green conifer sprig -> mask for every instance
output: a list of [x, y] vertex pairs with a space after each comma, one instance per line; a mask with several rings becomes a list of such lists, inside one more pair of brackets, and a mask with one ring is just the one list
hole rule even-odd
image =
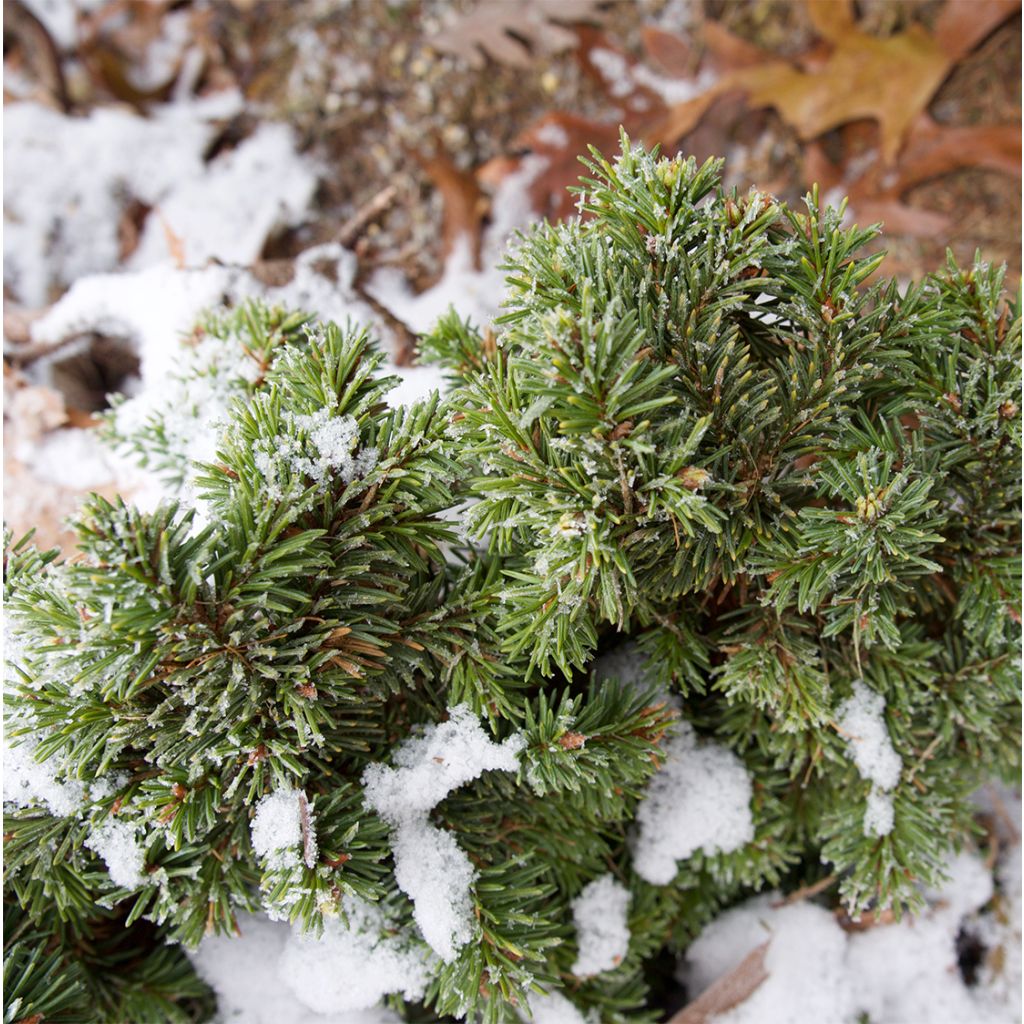
[[[182, 417], [160, 407], [141, 423], [113, 414], [108, 431], [191, 497], [147, 512], [94, 496], [76, 519], [82, 555], [67, 562], [7, 538], [5, 590], [12, 626], [6, 741], [37, 764], [41, 788], [5, 807], [6, 1020], [200, 1020], [211, 1003], [174, 940], [194, 948], [208, 933], [232, 934], [241, 913], [262, 910], [316, 934], [344, 919], [350, 898], [383, 907], [381, 939], [396, 936], [429, 967], [422, 1005], [388, 996], [406, 1019], [470, 1019], [502, 1024], [528, 1019], [530, 999], [554, 991], [599, 1021], [651, 1020], [652, 958], [684, 947], [713, 914], [756, 887], [822, 884], [851, 912], [913, 908], [975, 826], [969, 794], [992, 775], [1012, 779], [1020, 768], [1020, 302], [1006, 299], [1000, 270], [954, 264], [911, 288], [874, 280], [883, 257], [861, 255], [878, 231], [848, 226], [812, 192], [799, 212], [764, 194], [723, 192], [717, 162], [659, 158], [624, 142], [615, 161], [593, 154], [580, 190], [581, 219], [538, 227], [510, 252], [507, 312], [484, 334], [449, 313], [421, 345], [450, 375], [451, 395], [391, 409], [382, 359], [364, 332], [257, 305], [204, 321], [176, 387], [224, 404], [214, 457], [193, 468], [181, 451]], [[452, 839], [471, 867], [469, 940], [445, 959], [431, 952], [396, 876], [398, 823], [367, 803], [367, 766], [403, 766], [403, 741], [426, 734], [464, 704], [495, 742], [515, 743], [515, 769], [486, 771], [448, 790], [419, 823]], [[706, 840], [673, 860], [675, 877], [658, 885], [642, 867], [638, 818], [656, 785], [679, 770], [679, 757], [694, 758], [679, 776], [715, 788], [706, 764], [725, 764], [746, 786], [740, 839]], [[577, 978], [574, 901], [604, 874], [628, 890], [629, 946], [616, 964]], [[253, 838], [268, 797], [297, 812], [301, 839], [286, 858]], [[866, 715], [886, 771], [857, 756]]]

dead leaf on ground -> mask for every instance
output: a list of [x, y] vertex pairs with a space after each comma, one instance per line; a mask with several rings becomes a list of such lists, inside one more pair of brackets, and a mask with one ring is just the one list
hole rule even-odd
[[481, 188], [477, 178], [472, 172], [461, 170], [439, 146], [434, 154], [429, 156], [419, 153], [412, 154], [441, 195], [443, 203], [443, 255], [446, 260], [464, 237], [469, 243], [473, 269], [479, 270], [481, 265], [481, 249], [483, 221], [489, 209], [489, 201]]
[[[937, 124], [927, 113], [928, 105], [956, 64], [1020, 6], [1020, 0], [947, 0], [931, 33], [916, 22], [884, 38], [859, 29], [851, 0], [805, 0], [805, 10], [819, 39], [794, 59], [782, 58], [734, 35], [719, 22], [705, 21], [698, 46], [657, 28], [642, 32], [648, 60], [665, 73], [695, 86], [692, 98], [669, 105], [646, 84], [637, 62], [593, 28], [580, 28], [577, 56], [583, 70], [601, 85], [631, 137], [673, 151], [685, 141], [686, 151], [726, 152], [736, 140], [736, 127], [755, 110], [774, 109], [804, 145], [801, 188], [817, 180], [826, 194], [834, 188], [850, 196], [852, 212], [861, 223], [883, 220], [889, 232], [927, 238], [949, 227], [945, 215], [903, 202], [907, 192], [922, 182], [968, 166], [1020, 175], [1020, 124], [955, 126]], [[547, 169], [532, 182], [531, 197], [538, 213], [552, 218], [571, 215], [576, 200], [564, 191], [581, 176], [577, 158], [591, 143], [607, 153], [617, 147], [618, 124], [591, 120], [567, 113], [547, 114], [518, 136], [516, 143], [547, 159]], [[830, 160], [820, 140], [836, 129], [850, 142], [839, 161]], [[701, 66], [717, 70], [719, 78], [701, 88], [693, 53], [701, 54]]]
[[[701, 96], [671, 109], [653, 132], [657, 140], [670, 145], [689, 132], [710, 106], [710, 96], [738, 89], [745, 93], [751, 106], [773, 106], [803, 141], [810, 141], [843, 124], [866, 119], [877, 123], [882, 163], [893, 166], [911, 126], [922, 113], [958, 59], [1020, 6], [1018, 0], [987, 0], [978, 4], [949, 0], [940, 19], [941, 33], [930, 34], [917, 23], [884, 39], [870, 35], [857, 28], [850, 0], [807, 0], [807, 11], [815, 29], [831, 50], [822, 60], [813, 51], [794, 63], [764, 53], [760, 62], [754, 62], [751, 45], [732, 42], [733, 56], [740, 54], [743, 65], [727, 72]], [[713, 32], [720, 53], [729, 35], [720, 25]], [[954, 42], [958, 27], [969, 17], [971, 24], [960, 29], [961, 40]]]
[[[83, 14], [81, 21], [81, 39], [77, 52], [94, 83], [115, 98], [144, 112], [148, 106], [171, 99], [192, 50], [208, 50], [211, 12], [197, 7], [181, 9], [171, 0], [150, 0], [146, 4], [130, 0], [114, 0]], [[140, 81], [140, 75], [154, 46], [166, 50], [170, 45], [176, 48], [164, 81], [152, 82]], [[189, 27], [188, 36], [178, 39], [166, 35], [167, 17], [187, 18]], [[192, 68], [192, 78], [197, 77], [198, 69]]]
[[554, 220], [567, 218], [575, 212], [577, 197], [567, 191], [567, 186], [575, 183], [586, 172], [578, 157], [588, 154], [588, 146], [593, 145], [605, 153], [617, 148], [619, 135], [618, 123], [600, 123], [570, 114], [552, 113], [541, 118], [515, 139], [515, 145], [544, 158], [548, 165], [530, 182], [529, 193], [534, 210], [541, 216]]
[[665, 1024], [711, 1024], [715, 1016], [724, 1013], [743, 1002], [770, 976], [764, 965], [764, 960], [770, 944], [769, 940], [755, 948], [732, 970], [717, 980], [696, 999], [672, 1016]]
[[557, 4], [545, 3], [540, 0], [482, 0], [476, 8], [456, 18], [451, 24], [429, 37], [428, 41], [438, 51], [461, 57], [475, 67], [484, 67], [485, 57], [513, 67], [528, 68], [538, 56], [562, 52], [577, 45], [577, 36], [565, 25], [577, 21], [599, 21], [601, 17], [597, 0], [562, 0]]
[[[20, 78], [31, 84], [31, 92], [17, 94], [17, 99], [30, 99], [65, 112], [70, 108], [60, 53], [45, 26], [21, 0], [9, 0], [4, 5], [4, 72], [18, 71]], [[5, 73], [5, 100], [8, 94], [7, 83], [10, 77]]]

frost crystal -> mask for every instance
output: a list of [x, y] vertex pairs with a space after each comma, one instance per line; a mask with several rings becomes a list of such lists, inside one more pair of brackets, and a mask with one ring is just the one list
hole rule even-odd
[[578, 977], [588, 977], [616, 967], [627, 954], [630, 938], [628, 925], [629, 891], [610, 874], [605, 874], [587, 885], [573, 902], [573, 915], [578, 937], [578, 956], [570, 971]]
[[637, 811], [638, 832], [634, 848], [634, 866], [642, 878], [655, 885], [669, 884], [676, 874], [676, 862], [687, 858], [700, 849], [707, 855], [735, 851], [753, 838], [754, 830], [750, 806], [752, 787], [750, 777], [742, 762], [732, 751], [712, 742], [699, 742], [691, 725], [682, 720], [679, 731], [666, 745], [666, 760], [650, 783]]
[[840, 730], [846, 737], [850, 755], [861, 777], [872, 782], [864, 822], [865, 834], [880, 836], [890, 833], [894, 823], [894, 811], [890, 792], [898, 784], [902, 769], [902, 762], [892, 745], [884, 717], [885, 699], [867, 687], [862, 680], [855, 680], [852, 696], [840, 705], [837, 718]]
[[111, 879], [117, 886], [130, 889], [138, 887], [144, 880], [145, 852], [136, 838], [134, 825], [128, 821], [108, 820], [94, 829], [85, 841], [85, 845], [105, 860]]
[[[376, 448], [367, 448], [357, 452], [360, 439], [358, 424], [352, 416], [333, 417], [329, 409], [323, 408], [310, 415], [283, 414], [283, 421], [289, 432], [261, 441], [254, 452], [254, 461], [266, 481], [267, 493], [272, 500], [283, 500], [287, 489], [285, 481], [307, 477], [320, 487], [336, 477], [347, 483], [370, 472], [376, 463], [378, 455]], [[294, 436], [296, 432], [307, 434], [307, 440]]]
[[395, 754], [396, 768], [377, 763], [369, 765], [363, 776], [366, 803], [394, 828], [393, 847], [397, 885], [414, 901], [416, 921], [430, 946], [448, 963], [474, 934], [470, 888], [476, 872], [451, 835], [430, 825], [428, 814], [450, 792], [488, 770], [516, 771], [524, 739], [518, 734], [500, 743], [492, 742], [467, 704], [450, 708], [448, 722], [426, 728], [421, 735], [407, 740]]

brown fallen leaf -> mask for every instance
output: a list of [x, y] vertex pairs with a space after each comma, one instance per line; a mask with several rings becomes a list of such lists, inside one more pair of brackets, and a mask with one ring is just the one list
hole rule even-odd
[[482, 189], [476, 176], [472, 172], [461, 170], [439, 146], [433, 155], [428, 156], [415, 152], [411, 154], [441, 194], [443, 205], [443, 256], [447, 259], [461, 239], [468, 239], [474, 269], [480, 269], [482, 234], [483, 222], [489, 208], [489, 201]]
[[943, 214], [906, 203], [903, 198], [909, 190], [927, 181], [962, 168], [979, 167], [1020, 176], [1021, 130], [1020, 124], [951, 126], [938, 124], [928, 114], [922, 114], [910, 129], [904, 149], [896, 166], [890, 169], [880, 168], [876, 162], [852, 156], [842, 165], [830, 160], [819, 142], [808, 143], [804, 152], [803, 178], [818, 182], [823, 192], [840, 191], [849, 198], [851, 214], [860, 224], [882, 222], [887, 232], [925, 238], [933, 237], [948, 230], [949, 218]]
[[567, 218], [575, 212], [577, 197], [566, 190], [568, 186], [576, 183], [585, 170], [578, 157], [588, 154], [588, 146], [592, 145], [604, 152], [611, 152], [618, 146], [619, 132], [617, 123], [601, 123], [570, 114], [554, 113], [544, 116], [515, 138], [514, 145], [544, 158], [548, 165], [530, 182], [529, 193], [534, 210], [541, 216], [554, 220]]
[[29, 98], [66, 112], [69, 108], [69, 101], [60, 53], [45, 26], [21, 0], [7, 0], [4, 5], [4, 72], [19, 70], [24, 78], [36, 86], [30, 94], [18, 98]]
[[1020, 0], [947, 0], [938, 15], [934, 30], [934, 37], [952, 62], [958, 61], [977, 46], [1000, 24], [1021, 7]]
[[161, 39], [165, 20], [173, 5], [171, 0], [154, 0], [141, 4], [125, 0], [113, 0], [82, 16], [78, 56], [95, 84], [115, 98], [144, 112], [149, 105], [169, 99], [175, 87], [184, 57], [184, 47], [180, 50], [166, 79], [154, 85], [140, 85], [135, 79], [150, 47]]
[[910, 130], [958, 60], [1020, 6], [1019, 0], [948, 1], [940, 19], [941, 31], [931, 34], [917, 24], [883, 39], [858, 29], [851, 0], [805, 0], [808, 16], [828, 50], [824, 56], [815, 48], [795, 63], [772, 56], [736, 40], [720, 25], [711, 30], [712, 45], [718, 53], [728, 52], [735, 66], [700, 96], [670, 109], [654, 131], [655, 140], [672, 145], [692, 129], [711, 105], [712, 96], [740, 89], [751, 106], [772, 106], [805, 142], [842, 125], [868, 118], [878, 125], [882, 163], [892, 167]]
[[565, 25], [580, 20], [600, 21], [597, 0], [561, 0], [557, 5], [536, 0], [482, 0], [476, 8], [456, 18], [450, 25], [431, 36], [428, 41], [438, 51], [461, 57], [475, 67], [484, 67], [485, 57], [513, 67], [528, 68], [538, 56], [557, 53], [570, 49], [577, 44], [577, 36]]
[[599, 85], [622, 111], [621, 118], [627, 121], [637, 118], [648, 118], [665, 109], [664, 103], [659, 95], [635, 76], [634, 69], [639, 62], [616, 45], [601, 30], [588, 26], [582, 26], [577, 29], [579, 44], [576, 54], [581, 70]]
[[644, 26], [641, 31], [642, 44], [646, 54], [654, 65], [666, 74], [675, 77], [683, 77], [696, 71], [696, 62], [694, 50], [689, 41], [675, 34], [653, 26]]
[[671, 1017], [665, 1024], [710, 1024], [714, 1017], [731, 1009], [746, 1000], [769, 976], [763, 963], [771, 941], [767, 941], [754, 949], [732, 970], [717, 980], [698, 997]]

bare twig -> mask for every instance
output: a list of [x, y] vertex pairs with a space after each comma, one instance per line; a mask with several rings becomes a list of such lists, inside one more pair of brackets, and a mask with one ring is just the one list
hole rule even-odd
[[340, 228], [337, 235], [337, 241], [346, 248], [350, 248], [363, 232], [369, 224], [386, 211], [394, 204], [398, 194], [397, 188], [392, 184], [378, 192], [354, 213]]
[[833, 873], [812, 884], [801, 887], [789, 894], [784, 898], [771, 904], [774, 909], [789, 905], [814, 896], [830, 887], [836, 881], [838, 876]]
[[315, 837], [312, 832], [308, 800], [304, 791], [299, 790], [298, 796], [301, 830], [303, 842], [303, 857], [305, 865], [309, 868], [314, 868], [316, 864], [316, 846]]
[[416, 350], [416, 337], [413, 331], [373, 296], [365, 287], [362, 281], [357, 277], [354, 286], [357, 293], [384, 321], [394, 334], [395, 342], [393, 349], [393, 361], [398, 366], [407, 366], [412, 363]]

